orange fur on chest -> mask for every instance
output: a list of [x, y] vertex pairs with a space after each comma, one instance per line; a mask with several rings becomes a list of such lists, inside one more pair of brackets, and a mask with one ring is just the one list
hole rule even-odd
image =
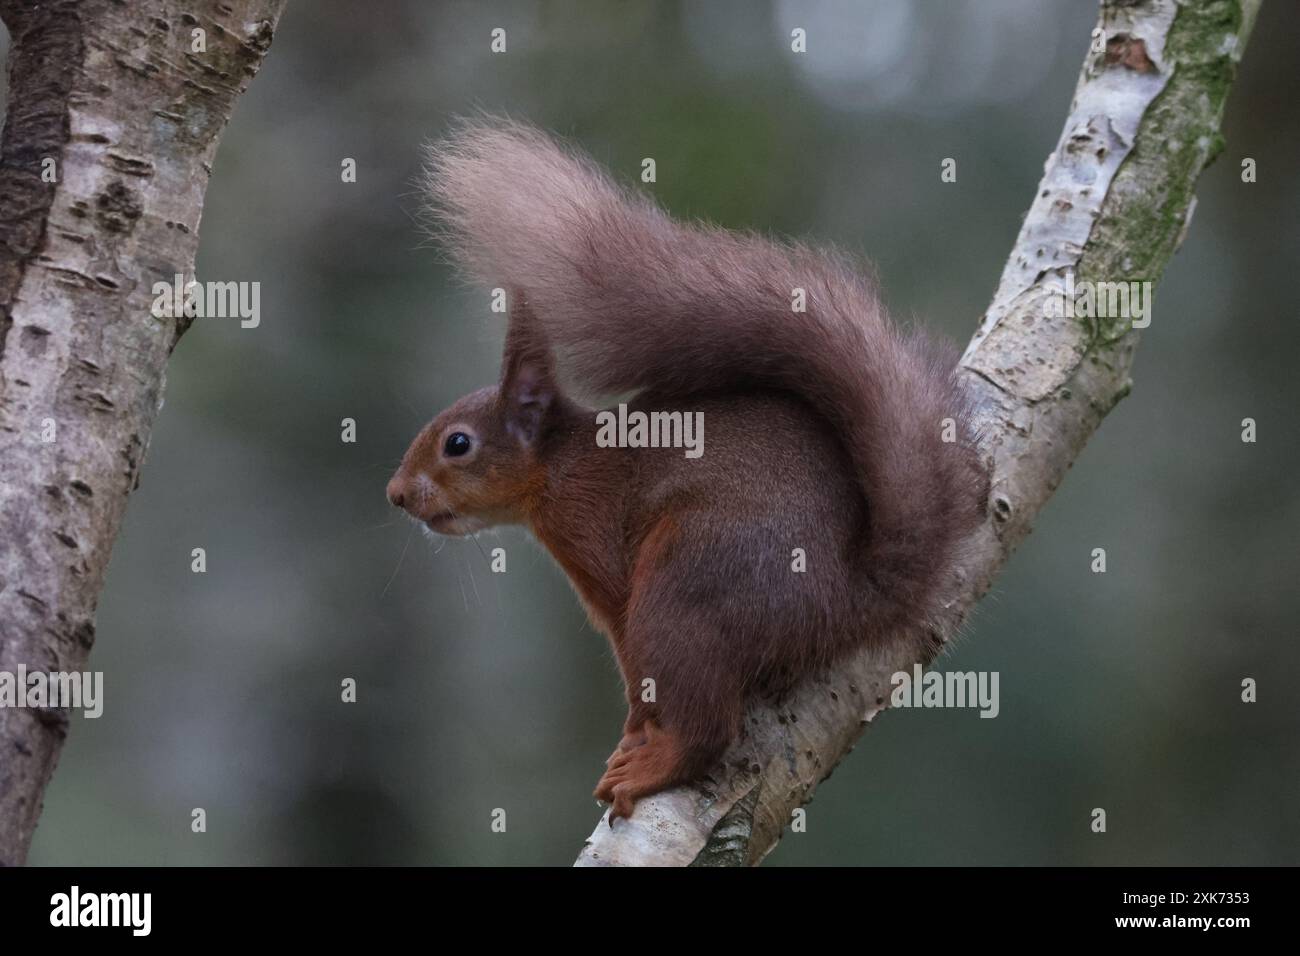
[[596, 536], [557, 533], [545, 520], [534, 519], [531, 524], [534, 534], [553, 556], [571, 581], [593, 625], [612, 639], [617, 650], [620, 633], [637, 595], [643, 593], [654, 572], [666, 562], [680, 536], [681, 530], [677, 517], [671, 513], [658, 516], [632, 551], [625, 569], [617, 562], [611, 562]]
[[594, 627], [613, 638], [623, 622], [626, 603], [626, 587], [594, 539], [587, 535], [560, 532], [545, 521], [535, 518], [530, 523], [533, 533], [557, 561], [575, 589]]

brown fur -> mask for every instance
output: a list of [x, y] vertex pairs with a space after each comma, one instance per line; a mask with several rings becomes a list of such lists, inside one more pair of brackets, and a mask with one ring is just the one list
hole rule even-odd
[[[463, 534], [494, 523], [525, 523], [559, 561], [598, 627], [610, 637], [625, 679], [630, 714], [596, 795], [613, 802], [612, 818], [630, 813], [637, 798], [703, 773], [739, 731], [746, 701], [758, 687], [789, 683], [856, 648], [903, 640], [920, 649], [936, 616], [940, 590], [967, 535], [980, 520], [986, 489], [966, 399], [953, 379], [953, 356], [889, 323], [861, 272], [838, 254], [673, 221], [645, 197], [618, 188], [595, 165], [536, 130], [505, 121], [483, 120], [466, 123], [430, 153], [427, 184], [440, 229], [454, 258], [474, 277], [511, 289], [512, 309], [501, 384], [466, 397], [441, 414], [416, 439], [389, 487], [390, 497], [439, 531]], [[705, 413], [705, 454], [692, 461], [675, 448], [597, 448], [595, 413], [566, 398], [557, 382], [556, 354], [584, 389], [608, 394], [640, 390], [633, 408]], [[441, 454], [448, 433], [472, 429], [475, 451], [461, 459]], [[793, 289], [806, 289], [807, 313], [791, 312]], [[807, 572], [792, 571], [792, 549], [806, 551]], [[945, 418], [956, 421], [957, 442], [941, 441]], [[655, 681], [655, 701], [642, 701], [644, 678]]]

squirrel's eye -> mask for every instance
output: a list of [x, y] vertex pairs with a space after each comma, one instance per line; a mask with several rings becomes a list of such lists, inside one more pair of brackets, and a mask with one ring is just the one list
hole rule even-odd
[[455, 432], [448, 436], [444, 445], [444, 454], [449, 457], [457, 457], [466, 454], [471, 448], [471, 439], [465, 433], [459, 432]]

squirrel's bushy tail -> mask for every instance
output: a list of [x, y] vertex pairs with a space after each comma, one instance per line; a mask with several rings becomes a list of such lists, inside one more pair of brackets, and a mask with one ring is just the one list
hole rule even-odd
[[[535, 321], [583, 386], [610, 394], [651, 387], [668, 396], [730, 388], [773, 387], [799, 395], [832, 422], [846, 445], [868, 503], [870, 533], [862, 564], [871, 588], [872, 630], [927, 623], [944, 574], [983, 508], [984, 479], [974, 449], [968, 402], [954, 379], [954, 358], [919, 335], [902, 333], [887, 319], [862, 271], [840, 254], [710, 227], [677, 223], [643, 195], [619, 187], [592, 161], [530, 126], [491, 118], [464, 121], [444, 140], [430, 147], [425, 181], [438, 230], [457, 264], [479, 280], [523, 291]], [[807, 311], [793, 311], [801, 289]]]

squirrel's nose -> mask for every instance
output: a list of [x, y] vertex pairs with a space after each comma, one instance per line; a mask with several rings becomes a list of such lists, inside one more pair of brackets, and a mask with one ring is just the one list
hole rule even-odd
[[404, 482], [396, 474], [388, 483], [386, 491], [388, 499], [393, 506], [400, 508], [404, 506], [405, 496], [405, 491]]

